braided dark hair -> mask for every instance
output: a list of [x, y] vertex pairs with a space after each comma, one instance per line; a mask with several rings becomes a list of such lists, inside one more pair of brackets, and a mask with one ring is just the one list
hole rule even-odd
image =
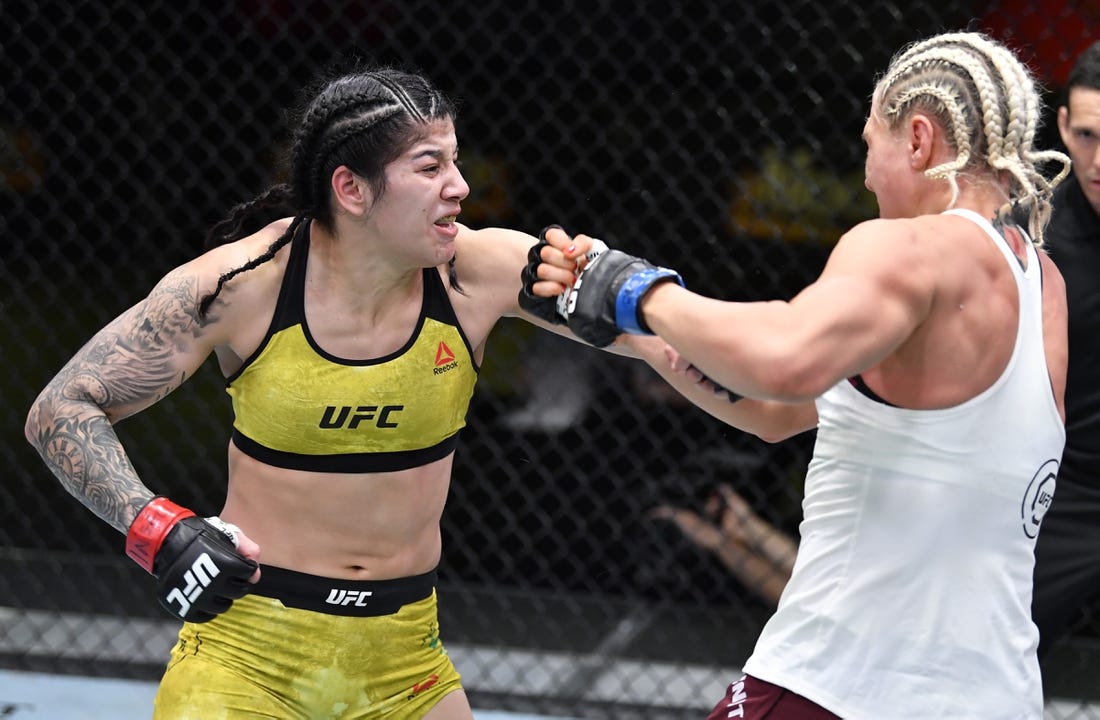
[[[333, 221], [330, 180], [335, 169], [343, 164], [366, 181], [376, 201], [386, 192], [385, 167], [428, 134], [427, 123], [455, 117], [455, 104], [421, 75], [388, 67], [340, 75], [324, 82], [303, 107], [289, 153], [289, 183], [278, 183], [250, 201], [236, 205], [223, 220], [211, 227], [205, 242], [210, 248], [240, 239], [289, 212], [295, 218], [288, 228], [262, 255], [220, 276], [216, 288], [200, 301], [199, 314], [204, 317], [227, 281], [273, 258], [277, 251], [289, 242], [306, 219], [331, 228]], [[451, 284], [458, 287], [452, 258], [450, 269]]]

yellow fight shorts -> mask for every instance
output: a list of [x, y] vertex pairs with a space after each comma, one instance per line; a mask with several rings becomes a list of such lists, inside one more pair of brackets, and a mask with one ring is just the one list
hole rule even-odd
[[322, 720], [408, 720], [420, 718], [445, 695], [461, 688], [460, 677], [439, 640], [435, 573], [384, 581], [347, 581], [313, 576], [264, 565], [261, 579], [252, 593], [235, 601], [231, 609], [205, 624], [184, 623], [156, 695], [154, 720], [239, 720], [243, 718]]

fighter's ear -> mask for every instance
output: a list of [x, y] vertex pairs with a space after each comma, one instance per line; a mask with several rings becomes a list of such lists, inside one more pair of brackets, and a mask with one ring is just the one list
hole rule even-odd
[[368, 211], [373, 200], [372, 194], [365, 180], [345, 165], [340, 165], [333, 172], [331, 179], [331, 185], [334, 199], [338, 209], [353, 215], [361, 216]]
[[908, 156], [911, 167], [915, 170], [922, 171], [933, 165], [934, 148], [939, 128], [927, 115], [917, 112], [910, 117], [907, 125], [908, 139]]
[[1064, 105], [1058, 108], [1057, 117], [1057, 124], [1062, 143], [1068, 147], [1070, 144], [1070, 135], [1069, 108]]

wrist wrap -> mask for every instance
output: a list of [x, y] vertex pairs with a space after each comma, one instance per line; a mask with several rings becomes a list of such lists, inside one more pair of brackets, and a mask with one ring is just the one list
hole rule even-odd
[[171, 529], [182, 519], [195, 516], [195, 513], [159, 495], [149, 501], [142, 509], [132, 523], [128, 531], [126, 541], [126, 554], [152, 575], [156, 555]]
[[617, 293], [615, 301], [615, 315], [616, 323], [623, 332], [639, 335], [649, 335], [653, 334], [638, 311], [638, 303], [655, 284], [669, 280], [674, 281], [683, 286], [683, 281], [675, 271], [665, 268], [656, 267], [637, 272], [627, 278]]

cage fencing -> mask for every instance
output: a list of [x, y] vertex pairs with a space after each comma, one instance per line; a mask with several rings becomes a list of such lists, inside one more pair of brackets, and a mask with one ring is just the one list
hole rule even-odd
[[[10, 668], [156, 678], [175, 633], [155, 602], [149, 580], [121, 554], [121, 538], [68, 496], [22, 438], [24, 416], [36, 393], [95, 329], [144, 296], [159, 276], [199, 253], [206, 228], [277, 178], [288, 110], [318, 71], [353, 58], [421, 69], [461, 102], [458, 128], [465, 175], [472, 189], [461, 219], [471, 226], [503, 225], [533, 233], [553, 221], [678, 269], [692, 289], [727, 299], [787, 298], [815, 277], [843, 229], [877, 212], [862, 184], [862, 125], [873, 80], [898, 47], [951, 27], [987, 30], [1018, 47], [1052, 95], [1099, 24], [1096, 4], [1069, 0], [818, 2], [560, 0], [469, 3], [239, 0], [225, 3], [6, 0], [1, 6], [0, 203], [5, 250], [0, 266], [0, 416], [8, 441], [0, 444], [7, 479], [0, 487], [0, 662]], [[465, 431], [443, 524], [440, 601], [442, 633], [476, 703], [588, 717], [703, 717], [746, 656], [774, 601], [760, 579], [732, 570], [651, 511], [661, 505], [701, 509], [723, 483], [743, 497], [758, 525], [795, 538], [812, 433], [773, 446], [727, 427], [680, 401], [646, 368], [505, 321], [495, 330]], [[223, 380], [212, 363], [176, 393], [117, 429], [147, 484], [197, 511], [215, 514], [224, 495], [224, 458], [231, 418]], [[1047, 664], [1048, 715], [1055, 718], [1100, 718], [1100, 606], [1085, 606]]]

